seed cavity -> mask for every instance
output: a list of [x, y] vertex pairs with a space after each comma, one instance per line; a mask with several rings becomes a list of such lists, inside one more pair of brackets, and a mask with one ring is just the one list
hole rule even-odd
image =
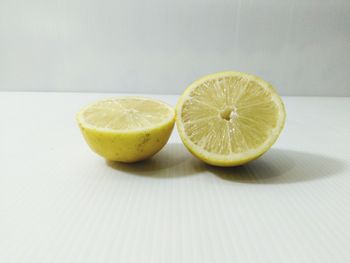
[[230, 121], [236, 118], [237, 114], [236, 109], [234, 108], [228, 108], [228, 107], [224, 109], [220, 112], [220, 116], [223, 120], [227, 121]]

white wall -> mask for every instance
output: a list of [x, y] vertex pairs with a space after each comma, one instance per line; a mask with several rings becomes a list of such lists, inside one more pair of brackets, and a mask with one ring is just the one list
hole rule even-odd
[[137, 0], [0, 0], [0, 90], [122, 92], [163, 93], [179, 93], [191, 82], [202, 75], [228, 69], [250, 72], [261, 76], [274, 84], [283, 95], [319, 95], [350, 96], [350, 1], [332, 0], [249, 0], [177, 0]]

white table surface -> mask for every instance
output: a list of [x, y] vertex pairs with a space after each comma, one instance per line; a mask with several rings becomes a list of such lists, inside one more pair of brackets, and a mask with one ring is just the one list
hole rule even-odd
[[[167, 146], [150, 161], [132, 165], [108, 165], [103, 159], [91, 152], [85, 143], [75, 122], [75, 113], [85, 104], [114, 94], [52, 93], [9, 93], [1, 92], [0, 99], [0, 263], [25, 262], [61, 262], [70, 263], [111, 262], [188, 263], [277, 262], [320, 263], [324, 262], [343, 263], [350, 260], [350, 98], [284, 97], [287, 110], [287, 121], [285, 129], [279, 140], [269, 152], [260, 159], [243, 167], [223, 169], [211, 167], [203, 164], [190, 155], [181, 143], [175, 129]], [[174, 105], [178, 96], [162, 96], [153, 96]]]

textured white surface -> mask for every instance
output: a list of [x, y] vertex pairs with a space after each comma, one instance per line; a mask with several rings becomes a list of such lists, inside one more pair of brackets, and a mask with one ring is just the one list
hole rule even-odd
[[188, 85], [200, 76], [224, 70], [238, 70], [258, 75], [274, 84], [283, 95], [350, 96], [349, 84], [350, 80], [350, 0], [161, 0], [30, 0], [0, 0], [0, 91], [59, 91], [122, 92], [178, 94]]
[[[175, 131], [169, 144], [150, 161], [133, 165], [110, 165], [89, 150], [82, 138], [74, 120], [75, 114], [82, 106], [96, 99], [107, 96], [102, 94], [0, 93], [0, 262], [63, 262], [67, 263], [120, 262], [126, 263], [147, 262], [157, 263], [166, 262], [225, 262], [328, 263], [348, 263], [350, 256], [350, 159], [349, 126], [350, 98], [319, 98], [285, 97], [288, 118], [285, 130], [276, 145], [260, 159], [244, 167], [228, 169], [209, 167], [199, 162], [186, 151]], [[155, 96], [174, 105], [178, 96]]]

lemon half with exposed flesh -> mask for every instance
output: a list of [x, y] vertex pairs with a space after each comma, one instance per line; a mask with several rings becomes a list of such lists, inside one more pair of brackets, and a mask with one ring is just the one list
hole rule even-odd
[[285, 122], [285, 109], [281, 98], [270, 84], [258, 77], [239, 72], [221, 72], [201, 78], [189, 86], [179, 100], [176, 109], [176, 122], [179, 134], [183, 142], [190, 152], [200, 159], [209, 164], [220, 166], [234, 166], [246, 163], [259, 157], [271, 147], [280, 135]]
[[130, 162], [134, 162], [146, 159], [158, 152], [167, 142], [174, 126], [175, 113], [172, 107], [160, 101], [152, 99], [140, 97], [121, 97], [102, 100], [87, 106], [80, 111], [77, 115], [77, 121], [85, 139], [92, 150], [109, 161]]

